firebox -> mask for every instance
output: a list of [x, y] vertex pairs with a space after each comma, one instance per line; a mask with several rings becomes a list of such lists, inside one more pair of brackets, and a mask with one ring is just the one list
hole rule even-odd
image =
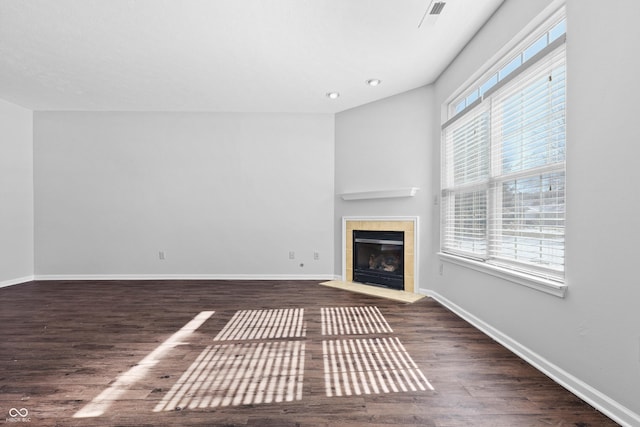
[[353, 281], [361, 283], [386, 287], [399, 290], [404, 290], [404, 231], [369, 231], [353, 230]]

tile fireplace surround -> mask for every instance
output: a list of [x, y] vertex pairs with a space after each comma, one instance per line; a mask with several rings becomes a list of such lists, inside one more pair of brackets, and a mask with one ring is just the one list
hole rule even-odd
[[349, 282], [353, 281], [353, 230], [374, 231], [404, 231], [404, 291], [414, 293], [417, 279], [417, 272], [415, 260], [417, 257], [417, 248], [416, 241], [418, 225], [418, 218], [416, 217], [343, 217], [342, 235], [344, 252], [343, 267], [343, 280]]

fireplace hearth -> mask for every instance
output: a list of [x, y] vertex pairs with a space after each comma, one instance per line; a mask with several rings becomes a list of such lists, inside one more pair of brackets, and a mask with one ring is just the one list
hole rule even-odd
[[398, 290], [404, 290], [404, 231], [383, 231], [353, 230], [353, 281], [361, 283], [391, 288]]

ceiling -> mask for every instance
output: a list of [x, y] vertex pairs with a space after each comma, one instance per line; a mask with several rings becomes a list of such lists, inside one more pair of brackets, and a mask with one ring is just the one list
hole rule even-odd
[[[33, 110], [275, 112], [334, 113], [432, 83], [504, 0], [447, 0], [441, 15], [429, 15], [420, 23], [433, 0], [0, 0], [0, 98]], [[382, 83], [374, 88], [364, 82], [372, 78], [381, 79]], [[338, 99], [329, 99], [326, 94], [333, 91], [341, 93]]]

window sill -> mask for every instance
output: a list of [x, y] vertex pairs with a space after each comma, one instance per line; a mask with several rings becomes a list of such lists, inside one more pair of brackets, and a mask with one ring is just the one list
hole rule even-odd
[[549, 280], [517, 272], [504, 268], [489, 264], [453, 255], [439, 252], [438, 255], [442, 261], [458, 265], [497, 277], [515, 283], [561, 298], [564, 298], [567, 289], [567, 285]]

